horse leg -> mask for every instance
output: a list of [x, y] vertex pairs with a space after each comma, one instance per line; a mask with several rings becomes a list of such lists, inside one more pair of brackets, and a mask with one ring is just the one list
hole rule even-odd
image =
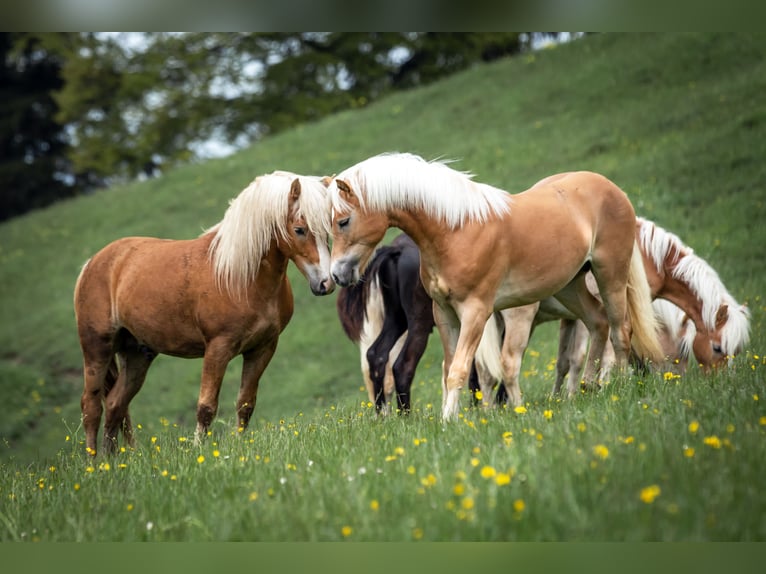
[[218, 340], [210, 341], [206, 348], [203, 360], [201, 383], [197, 407], [197, 426], [195, 432], [195, 443], [200, 444], [202, 440], [207, 434], [209, 428], [217, 412], [220, 389], [227, 365], [234, 355], [229, 346], [228, 341]]
[[[604, 309], [600, 302], [588, 290], [585, 283], [585, 274], [580, 274], [558, 293], [554, 297], [576, 316], [580, 318], [586, 326], [590, 335], [591, 341], [583, 379], [588, 389], [597, 386], [597, 380], [606, 341], [609, 334], [609, 323]], [[577, 389], [569, 387], [568, 391], [570, 397], [577, 393]]]
[[482, 301], [474, 300], [462, 303], [460, 310], [460, 325], [457, 343], [448, 372], [445, 386], [447, 395], [443, 402], [442, 416], [443, 420], [451, 420], [457, 416], [459, 407], [459, 397], [460, 391], [466, 382], [487, 321], [491, 315], [492, 309]]
[[552, 394], [556, 395], [560, 392], [564, 379], [568, 376], [567, 391], [569, 396], [576, 394], [580, 387], [581, 375], [587, 352], [588, 340], [588, 331], [584, 323], [579, 320], [562, 319], [559, 336], [559, 353], [557, 363], [557, 375]]
[[266, 344], [255, 349], [243, 353], [243, 362], [240, 388], [236, 406], [238, 417], [238, 429], [241, 433], [247, 428], [255, 408], [260, 378], [273, 357], [277, 347], [278, 340], [276, 336]]
[[439, 333], [443, 351], [442, 372], [442, 412], [444, 412], [447, 396], [447, 380], [449, 371], [455, 352], [460, 331], [460, 323], [456, 315], [452, 309], [443, 309], [434, 301], [432, 305], [432, 309], [435, 325]]
[[375, 405], [378, 413], [385, 409], [385, 378], [389, 363], [389, 358], [393, 348], [406, 329], [404, 322], [399, 322], [390, 314], [385, 318], [383, 327], [380, 334], [367, 351], [367, 358], [369, 365], [370, 378], [372, 383]]
[[535, 326], [535, 317], [539, 309], [540, 303], [535, 303], [528, 305], [506, 309], [501, 312], [505, 325], [505, 333], [501, 356], [501, 360], [503, 375], [503, 383], [507, 397], [507, 403], [514, 407], [522, 404], [521, 394], [519, 382], [524, 353], [527, 347]]
[[[122, 422], [122, 427], [123, 437], [127, 445], [133, 447], [135, 444], [133, 433], [133, 428], [128, 407], [125, 411], [125, 416]], [[116, 360], [113, 359], [108, 370], [105, 386], [105, 396], [108, 396], [112, 388], [116, 385], [119, 375], [119, 370], [117, 366]]]
[[[120, 361], [120, 368], [118, 377], [114, 386], [105, 397], [106, 411], [104, 429], [104, 445], [107, 452], [112, 455], [116, 450], [118, 433], [121, 429], [124, 437], [126, 433], [126, 420], [130, 425], [128, 411], [130, 402], [143, 385], [148, 370], [156, 354], [149, 350], [138, 346], [134, 338], [128, 348], [123, 348], [116, 353]], [[127, 433], [130, 442], [132, 442], [132, 427]]]
[[393, 366], [393, 373], [397, 396], [397, 402], [400, 413], [410, 413], [410, 392], [417, 366], [426, 349], [431, 328], [430, 321], [426, 330], [420, 324], [410, 325], [404, 345]]
[[83, 425], [86, 439], [86, 451], [95, 457], [97, 446], [97, 436], [103, 409], [102, 401], [105, 395], [106, 380], [111, 366], [114, 360], [114, 352], [110, 341], [91, 345], [83, 343], [83, 360], [84, 386], [81, 398], [81, 408]]

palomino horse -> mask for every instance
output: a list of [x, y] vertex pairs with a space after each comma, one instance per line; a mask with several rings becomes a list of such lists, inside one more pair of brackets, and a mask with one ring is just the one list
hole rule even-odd
[[133, 438], [127, 406], [140, 389], [153, 359], [160, 353], [185, 358], [204, 357], [197, 411], [196, 438], [203, 438], [217, 411], [219, 392], [227, 364], [240, 353], [243, 357], [241, 384], [236, 406], [240, 428], [245, 429], [254, 411], [259, 380], [275, 351], [279, 336], [293, 315], [293, 295], [286, 273], [289, 260], [294, 261], [316, 295], [328, 294], [335, 288], [329, 270], [329, 211], [325, 184], [316, 178], [300, 177], [283, 171], [258, 177], [232, 201], [221, 222], [193, 240], [167, 240], [144, 237], [125, 237], [104, 247], [85, 264], [75, 286], [74, 305], [84, 365], [84, 388], [81, 402], [87, 452], [95, 454], [103, 401], [106, 409], [104, 432], [106, 450], [113, 453], [120, 428], [130, 444]]
[[378, 248], [364, 272], [360, 282], [341, 289], [336, 300], [337, 311], [342, 327], [349, 338], [359, 346], [362, 372], [369, 397], [379, 412], [390, 404], [395, 389], [399, 411], [405, 413], [410, 410], [410, 390], [417, 365], [425, 350], [434, 325], [431, 299], [424, 289], [419, 277], [420, 257], [416, 244], [405, 234], [401, 234], [389, 245]]
[[[729, 292], [714, 269], [674, 234], [662, 228], [652, 221], [638, 217], [636, 235], [639, 240], [652, 298], [671, 302], [676, 308], [654, 304], [660, 323], [666, 326], [665, 336], [671, 338], [671, 349], [675, 349], [671, 358], [678, 361], [682, 371], [692, 353], [704, 373], [726, 365], [749, 343], [750, 313], [747, 306], [739, 304]], [[566, 374], [567, 362], [581, 362], [576, 353], [582, 354], [583, 339], [587, 342], [587, 333], [581, 328], [573, 328], [569, 344], [575, 354], [560, 358], [562, 365], [559, 372]], [[608, 352], [605, 361], [609, 360]]]
[[[637, 217], [635, 233], [640, 248], [655, 313], [662, 331], [661, 338], [671, 363], [678, 362], [682, 370], [692, 350], [698, 363], [705, 372], [723, 365], [743, 350], [749, 339], [749, 312], [746, 306], [738, 304], [728, 291], [716, 272], [706, 261], [699, 257], [674, 234], [645, 218]], [[515, 376], [518, 380], [522, 357], [532, 333], [537, 325], [551, 320], [562, 319], [556, 380], [553, 389], [554, 394], [560, 391], [565, 377], [569, 375], [567, 388], [570, 395], [578, 391], [580, 383], [580, 374], [588, 342], [588, 331], [574, 316], [551, 299], [502, 312], [510, 344], [510, 349], [516, 369]], [[481, 373], [479, 384], [483, 395], [490, 396], [489, 391], [501, 374], [495, 373]], [[607, 369], [614, 360], [608, 343], [603, 358], [602, 369]], [[587, 283], [591, 293], [598, 297], [597, 287], [589, 276]], [[498, 387], [499, 403], [503, 398], [503, 388]], [[664, 306], [660, 301], [671, 302], [673, 306]]]
[[[357, 282], [388, 227], [398, 227], [414, 239], [421, 252], [421, 279], [434, 304], [434, 314], [444, 351], [442, 419], [452, 419], [458, 414], [460, 390], [465, 384], [486, 323], [494, 310], [527, 304], [553, 296], [587, 325], [592, 341], [585, 373], [586, 381], [595, 381], [607, 336], [611, 336], [619, 366], [626, 364], [632, 332], [641, 351], [653, 360], [661, 358], [644, 270], [633, 232], [635, 213], [627, 195], [605, 177], [589, 172], [577, 172], [551, 184], [511, 195], [499, 189], [473, 181], [470, 175], [453, 170], [442, 162], [428, 162], [413, 154], [384, 154], [370, 158], [347, 169], [333, 179], [329, 187], [333, 208], [332, 275], [341, 287]], [[587, 291], [584, 276], [590, 269], [596, 278], [603, 304]], [[519, 388], [507, 388], [511, 401], [520, 402]]]

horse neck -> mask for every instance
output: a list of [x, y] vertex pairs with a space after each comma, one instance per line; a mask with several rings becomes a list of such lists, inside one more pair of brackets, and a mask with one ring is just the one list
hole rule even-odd
[[421, 252], [421, 257], [428, 258], [431, 253], [438, 253], [442, 251], [441, 247], [448, 241], [448, 234], [443, 233], [444, 225], [428, 215], [421, 211], [413, 211], [401, 209], [388, 212], [389, 226], [398, 228], [410, 236]]
[[[652, 288], [652, 298], [664, 298], [682, 309], [693, 322], [698, 332], [705, 333], [709, 331], [703, 316], [703, 301], [698, 293], [690, 284], [676, 276], [674, 272], [676, 267], [681, 259], [689, 254], [673, 247], [665, 257], [661, 269], [649, 272], [648, 275], [656, 276], [659, 286]], [[653, 261], [651, 268], [655, 269]], [[654, 279], [650, 278], [650, 284]]]
[[277, 289], [281, 286], [287, 273], [287, 269], [290, 259], [280, 241], [276, 239], [272, 239], [271, 245], [261, 261], [255, 280], [248, 286], [248, 291], [260, 294], [267, 293]]

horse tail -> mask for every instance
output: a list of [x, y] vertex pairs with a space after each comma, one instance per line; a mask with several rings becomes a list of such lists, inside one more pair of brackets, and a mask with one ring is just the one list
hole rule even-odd
[[502, 341], [502, 333], [499, 325], [500, 317], [499, 313], [493, 313], [485, 324], [484, 331], [475, 355], [475, 360], [494, 380], [503, 381], [503, 371], [501, 359]]
[[636, 353], [643, 359], [647, 359], [657, 364], [663, 361], [664, 355], [659, 338], [659, 328], [652, 304], [651, 294], [638, 242], [635, 240], [629, 270], [627, 285], [627, 307], [628, 315], [632, 329], [632, 345]]

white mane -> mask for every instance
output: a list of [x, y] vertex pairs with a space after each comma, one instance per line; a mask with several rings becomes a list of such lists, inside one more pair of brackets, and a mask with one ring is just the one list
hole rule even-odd
[[649, 255], [658, 270], [663, 270], [665, 258], [673, 248], [677, 251], [679, 259], [672, 271], [673, 276], [687, 285], [702, 304], [702, 313], [703, 322], [710, 331], [715, 330], [716, 315], [721, 305], [728, 305], [728, 318], [721, 332], [721, 341], [723, 352], [728, 355], [735, 355], [749, 342], [749, 310], [740, 304], [731, 296], [715, 270], [705, 261], [699, 257], [674, 234], [663, 229], [652, 222], [640, 217], [636, 217], [640, 224], [640, 242], [642, 250]]
[[457, 171], [451, 168], [443, 161], [427, 161], [416, 155], [405, 153], [386, 153], [369, 158], [345, 170], [334, 178], [329, 188], [332, 206], [335, 211], [345, 211], [351, 207], [339, 196], [336, 180], [341, 179], [347, 182], [357, 196], [362, 208], [377, 212], [393, 209], [422, 209], [430, 216], [444, 221], [452, 229], [468, 221], [483, 223], [491, 217], [498, 217], [510, 212], [509, 194], [497, 188], [472, 181], [473, 174]]
[[298, 202], [299, 215], [304, 217], [311, 233], [320, 241], [326, 242], [330, 231], [330, 216], [326, 188], [319, 178], [302, 176], [282, 171], [276, 171], [271, 174], [259, 176], [231, 202], [223, 218], [219, 223], [205, 231], [216, 233], [208, 250], [212, 260], [217, 283], [230, 292], [238, 292], [256, 277], [262, 258], [267, 252], [275, 236], [283, 239], [287, 238], [288, 200], [292, 183], [297, 177], [301, 184], [301, 192]]

